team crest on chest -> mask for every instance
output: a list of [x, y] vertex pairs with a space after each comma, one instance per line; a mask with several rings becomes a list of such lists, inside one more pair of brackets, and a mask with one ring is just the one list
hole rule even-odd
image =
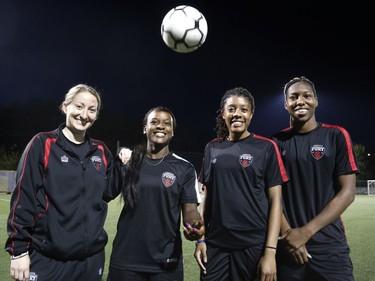
[[311, 153], [313, 157], [317, 160], [321, 159], [324, 156], [325, 152], [325, 147], [322, 145], [313, 145], [310, 150]]
[[174, 184], [174, 183], [176, 179], [176, 177], [173, 173], [169, 172], [164, 172], [162, 175], [162, 182], [165, 187], [169, 187]]
[[242, 167], [246, 168], [247, 167], [253, 162], [253, 156], [250, 154], [243, 154], [241, 155], [240, 156], [239, 161]]
[[98, 156], [92, 156], [91, 159], [92, 164], [93, 164], [98, 171], [99, 171], [102, 165], [102, 161], [100, 157]]

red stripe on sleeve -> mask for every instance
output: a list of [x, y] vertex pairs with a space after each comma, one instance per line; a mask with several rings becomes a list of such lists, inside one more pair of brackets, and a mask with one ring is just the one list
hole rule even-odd
[[272, 140], [268, 138], [257, 135], [254, 134], [254, 137], [268, 141], [272, 143], [276, 152], [278, 164], [280, 171], [280, 173], [282, 177], [283, 182], [287, 182], [289, 180], [283, 163], [280, 152], [276, 143]]
[[348, 132], [342, 127], [336, 125], [322, 124], [322, 127], [331, 128], [335, 128], [339, 130], [344, 136], [346, 144], [349, 161], [351, 167], [353, 171], [357, 171], [358, 169], [358, 168], [355, 161], [354, 153], [352, 147], [350, 136]]

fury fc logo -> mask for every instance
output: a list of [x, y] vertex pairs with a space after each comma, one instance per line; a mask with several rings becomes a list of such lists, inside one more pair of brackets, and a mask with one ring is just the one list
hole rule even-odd
[[310, 151], [313, 157], [317, 160], [321, 159], [324, 156], [325, 152], [325, 147], [321, 145], [315, 145], [311, 147]]
[[246, 168], [247, 167], [251, 164], [253, 160], [253, 156], [250, 154], [244, 154], [240, 155], [239, 161], [242, 167]]
[[92, 164], [93, 164], [98, 171], [99, 171], [102, 165], [102, 161], [100, 157], [98, 156], [92, 156], [91, 159]]
[[176, 180], [176, 176], [172, 173], [168, 172], [166, 172], [162, 174], [162, 180], [163, 184], [165, 187], [169, 187], [174, 184], [175, 180]]

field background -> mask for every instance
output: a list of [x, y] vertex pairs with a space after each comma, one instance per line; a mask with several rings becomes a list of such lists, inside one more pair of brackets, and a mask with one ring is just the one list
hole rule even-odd
[[[355, 281], [375, 281], [375, 196], [371, 197], [366, 195], [357, 195], [355, 201], [346, 211], [343, 216], [349, 243], [351, 248], [351, 256], [354, 266]], [[12, 281], [9, 274], [10, 259], [8, 254], [4, 249], [5, 240], [7, 236], [6, 231], [6, 222], [9, 210], [10, 194], [0, 193], [0, 242], [1, 246], [0, 253], [0, 281]], [[117, 219], [121, 210], [121, 206], [118, 200], [115, 200], [110, 203], [108, 216], [105, 227], [109, 235], [109, 242], [106, 248], [106, 263], [103, 281], [105, 281], [108, 273], [108, 263], [116, 228]], [[199, 272], [198, 267], [193, 256], [193, 252], [195, 247], [193, 242], [188, 241], [184, 241], [183, 245], [184, 249], [185, 267], [185, 281], [199, 281]]]

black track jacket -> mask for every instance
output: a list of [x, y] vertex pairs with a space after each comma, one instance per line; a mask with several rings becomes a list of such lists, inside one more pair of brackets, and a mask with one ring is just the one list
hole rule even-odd
[[8, 236], [5, 247], [10, 254], [17, 255], [29, 251], [36, 250], [44, 255], [60, 260], [76, 260], [85, 258], [103, 250], [108, 240], [107, 234], [103, 228], [107, 212], [107, 205], [102, 199], [103, 193], [109, 183], [110, 174], [112, 163], [112, 154], [103, 142], [89, 138], [90, 149], [83, 161], [73, 152], [65, 146], [62, 133], [65, 124], [61, 124], [59, 128], [53, 131], [39, 133], [33, 137], [25, 149], [19, 163], [17, 170], [16, 185], [11, 201], [11, 208], [7, 224]]

